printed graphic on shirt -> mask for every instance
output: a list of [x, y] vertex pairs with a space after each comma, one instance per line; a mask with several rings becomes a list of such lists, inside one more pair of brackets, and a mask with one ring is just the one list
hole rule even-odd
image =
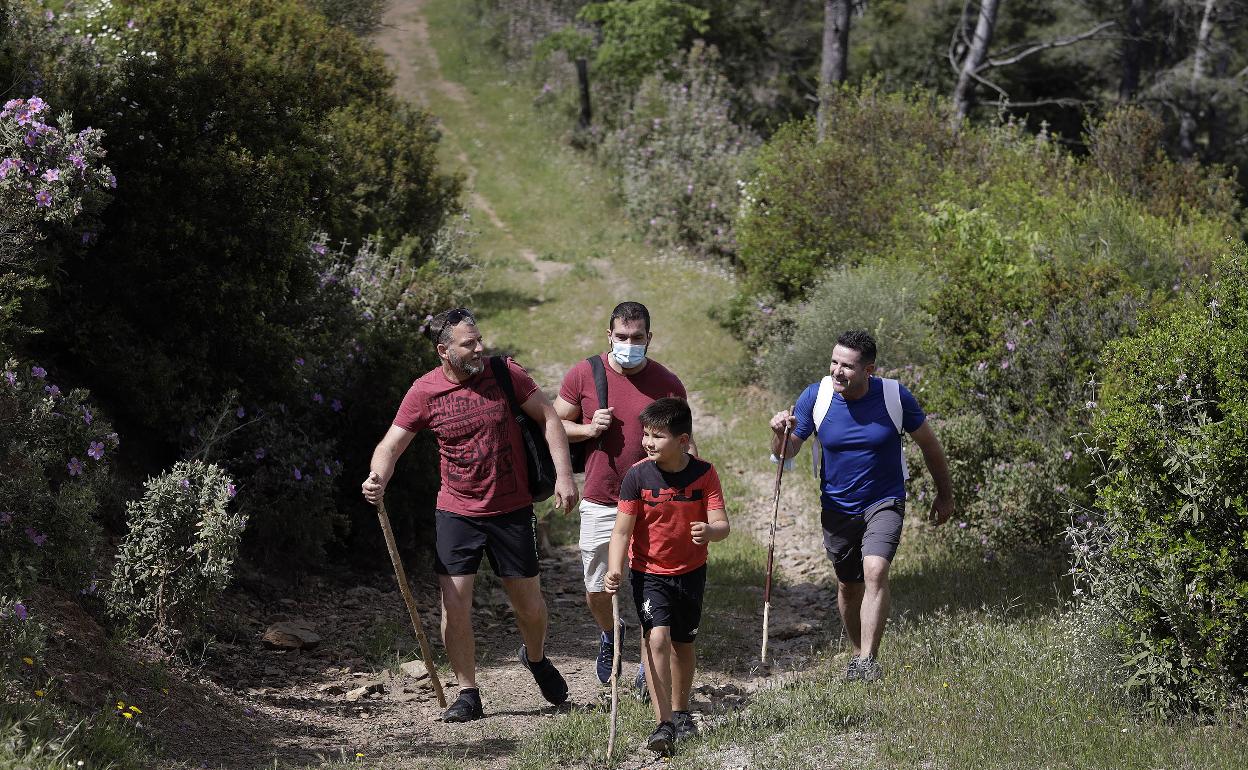
[[691, 456], [686, 469], [676, 473], [667, 473], [659, 469], [655, 461], [647, 460], [633, 466], [625, 476], [620, 490], [619, 513], [636, 516], [630, 550], [632, 569], [656, 575], [674, 575], [683, 574], [706, 564], [708, 546], [692, 542], [691, 523], [708, 521], [708, 511], [725, 508], [718, 474], [711, 464]]
[[455, 391], [429, 399], [430, 423], [444, 448], [445, 482], [454, 494], [467, 496], [478, 490], [489, 480], [494, 480], [494, 494], [513, 494], [518, 486], [508, 434], [509, 422], [508, 409], [501, 388], [492, 382], [477, 393], [470, 391]]

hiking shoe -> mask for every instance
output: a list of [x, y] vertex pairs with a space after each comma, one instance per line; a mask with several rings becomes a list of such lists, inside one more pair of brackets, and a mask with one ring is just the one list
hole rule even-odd
[[645, 676], [644, 663], [639, 665], [634, 681], [634, 688], [639, 699], [644, 704], [649, 703], [650, 698]]
[[645, 747], [661, 756], [672, 756], [674, 752], [676, 739], [674, 726], [670, 720], [659, 723], [646, 742]]
[[447, 708], [442, 717], [443, 722], [467, 722], [483, 718], [484, 714], [478, 690], [469, 688], [461, 690], [456, 700]]
[[873, 682], [881, 680], [883, 677], [882, 667], [873, 656], [863, 656], [858, 663], [858, 678], [864, 682]]
[[567, 701], [568, 687], [564, 678], [555, 666], [546, 658], [536, 662], [530, 662], [527, 656], [526, 649], [522, 644], [519, 653], [519, 660], [532, 674], [544, 698], [553, 705], [559, 705]]
[[847, 682], [860, 681], [862, 678], [862, 673], [860, 668], [860, 664], [862, 659], [859, 655], [855, 655], [849, 661], [846, 668], [843, 681]]
[[[601, 683], [606, 684], [610, 682], [611, 674], [611, 666], [614, 655], [614, 644], [613, 633], [601, 632], [600, 646], [596, 664], [596, 673]], [[626, 636], [627, 626], [621, 623], [620, 630], [620, 639], [622, 645]], [[617, 670], [617, 675], [622, 666], [622, 655], [621, 662]]]
[[674, 728], [674, 734], [677, 741], [682, 741], [696, 737], [699, 733], [690, 711], [674, 711], [672, 721]]

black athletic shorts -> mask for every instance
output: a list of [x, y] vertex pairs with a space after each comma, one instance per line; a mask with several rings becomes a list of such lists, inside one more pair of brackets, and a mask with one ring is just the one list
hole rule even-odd
[[501, 515], [471, 517], [442, 510], [435, 510], [435, 533], [436, 541], [434, 571], [439, 575], [476, 575], [484, 552], [492, 568], [497, 577], [535, 577], [539, 571], [536, 532], [536, 519], [532, 505]]
[[825, 549], [839, 580], [844, 583], [861, 583], [865, 581], [863, 561], [865, 555], [881, 556], [891, 562], [895, 556], [901, 537], [904, 514], [904, 500], [889, 498], [871, 506], [863, 513], [851, 515], [825, 510], [820, 513]]
[[707, 569], [705, 564], [690, 572], [678, 575], [656, 575], [632, 570], [630, 576], [633, 596], [643, 630], [647, 632], [657, 626], [669, 627], [672, 640], [681, 643], [693, 643], [696, 639], [700, 622]]

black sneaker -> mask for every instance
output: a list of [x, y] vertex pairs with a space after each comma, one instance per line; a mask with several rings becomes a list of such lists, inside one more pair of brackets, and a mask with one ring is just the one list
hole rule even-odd
[[681, 741], [697, 737], [698, 733], [697, 727], [690, 712], [688, 711], [674, 711], [672, 721], [674, 728], [674, 734], [677, 741]]
[[478, 690], [469, 688], [461, 690], [456, 700], [447, 708], [442, 717], [443, 722], [467, 722], [483, 718], [484, 713]]
[[864, 656], [859, 660], [858, 665], [859, 679], [865, 683], [880, 681], [883, 677], [882, 667], [873, 656]]
[[522, 644], [519, 654], [519, 660], [532, 674], [544, 698], [553, 705], [559, 705], [567, 701], [568, 687], [564, 678], [555, 666], [546, 657], [537, 662], [530, 662], [527, 657], [526, 648]]
[[[611, 674], [611, 666], [614, 655], [614, 641], [613, 634], [606, 632], [601, 632], [600, 647], [596, 663], [596, 673], [601, 683], [606, 684], [610, 682]], [[620, 630], [620, 640], [623, 645], [626, 636], [627, 626], [621, 623]], [[621, 663], [617, 670], [617, 675], [622, 665], [622, 655]]]
[[860, 669], [860, 663], [862, 659], [859, 655], [854, 655], [849, 661], [846, 668], [843, 681], [847, 682], [860, 681], [862, 678], [862, 673]]
[[646, 742], [645, 747], [661, 756], [672, 756], [674, 752], [676, 739], [673, 723], [669, 721], [659, 723]]

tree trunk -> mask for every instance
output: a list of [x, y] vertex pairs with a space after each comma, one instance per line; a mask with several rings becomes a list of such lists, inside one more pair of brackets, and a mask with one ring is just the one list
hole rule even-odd
[[953, 118], [955, 131], [967, 117], [974, 96], [975, 76], [985, 61], [994, 31], [1000, 0], [981, 0], [979, 14], [973, 38], [962, 62], [957, 83], [953, 94], [954, 110]]
[[1192, 59], [1192, 70], [1187, 97], [1180, 117], [1179, 136], [1179, 153], [1185, 157], [1195, 157], [1196, 151], [1197, 114], [1200, 109], [1200, 90], [1209, 55], [1209, 45], [1213, 27], [1213, 17], [1217, 0], [1205, 0], [1202, 18]]
[[592, 120], [592, 115], [588, 66], [587, 60], [582, 57], [575, 60], [575, 64], [578, 80], [580, 100], [580, 112], [578, 122], [580, 129], [584, 130], [590, 127]]
[[1122, 69], [1119, 90], [1119, 100], [1126, 101], [1133, 99], [1139, 88], [1144, 50], [1144, 29], [1149, 10], [1148, 0], [1125, 0], [1124, 36], [1121, 54], [1122, 58]]
[[819, 141], [825, 137], [827, 113], [832, 90], [835, 84], [843, 83], [847, 76], [848, 43], [850, 23], [850, 0], [824, 0], [824, 21], [820, 75], [819, 105], [817, 113], [817, 134]]

